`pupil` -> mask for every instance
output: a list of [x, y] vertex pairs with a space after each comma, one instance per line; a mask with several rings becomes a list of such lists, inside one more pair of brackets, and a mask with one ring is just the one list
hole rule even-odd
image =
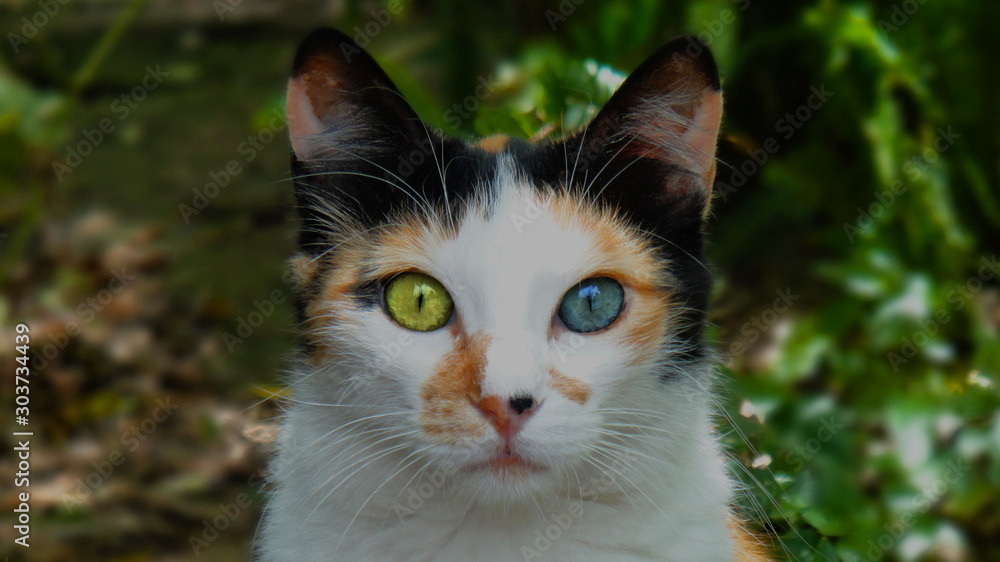
[[418, 312], [421, 312], [422, 310], [423, 303], [424, 299], [424, 291], [422, 286], [421, 289], [418, 294], [418, 300], [417, 304]]
[[592, 312], [595, 310], [595, 303], [596, 297], [598, 297], [600, 293], [600, 289], [596, 285], [592, 284], [581, 288], [580, 293], [579, 291], [580, 296], [587, 298], [589, 310]]

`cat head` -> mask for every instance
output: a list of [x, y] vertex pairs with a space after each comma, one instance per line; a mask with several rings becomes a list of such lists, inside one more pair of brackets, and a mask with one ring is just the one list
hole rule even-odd
[[457, 486], [506, 494], [550, 488], [570, 473], [611, 464], [655, 417], [684, 424], [697, 414], [706, 361], [701, 327], [712, 279], [703, 259], [703, 230], [715, 169], [714, 149], [723, 105], [716, 67], [705, 46], [690, 38], [669, 43], [634, 71], [586, 128], [563, 139], [534, 143], [494, 136], [474, 145], [436, 133], [423, 123], [377, 63], [348, 37], [325, 28], [308, 37], [296, 55], [287, 101], [295, 191], [301, 220], [300, 251], [291, 262], [297, 280], [305, 366], [295, 391], [298, 401], [349, 406], [336, 415], [359, 419], [355, 426], [394, 435], [399, 455], [454, 467]]

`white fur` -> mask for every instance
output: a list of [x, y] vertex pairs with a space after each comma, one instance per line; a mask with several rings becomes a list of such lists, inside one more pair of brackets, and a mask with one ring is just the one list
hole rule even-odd
[[[518, 437], [518, 454], [547, 468], [522, 478], [500, 478], [493, 472], [468, 468], [489, 458], [499, 438], [491, 429], [458, 445], [440, 446], [423, 437], [415, 418], [420, 408], [419, 388], [452, 345], [448, 329], [427, 333], [407, 332], [378, 309], [363, 311], [325, 334], [339, 355], [328, 366], [300, 368], [272, 473], [276, 488], [266, 512], [259, 553], [261, 560], [430, 561], [514, 560], [609, 561], [727, 561], [735, 558], [727, 524], [731, 489], [711, 422], [710, 366], [661, 382], [658, 367], [668, 356], [629, 368], [610, 330], [592, 335], [563, 334], [556, 346], [546, 336], [564, 291], [605, 263], [584, 232], [560, 227], [532, 190], [506, 164], [495, 179], [503, 190], [491, 213], [472, 212], [464, 219], [457, 237], [446, 240], [412, 265], [440, 280], [451, 293], [467, 332], [490, 334], [483, 393], [507, 396], [526, 391], [542, 403]], [[572, 402], [544, 384], [551, 366], [589, 385], [594, 393], [584, 405]]]

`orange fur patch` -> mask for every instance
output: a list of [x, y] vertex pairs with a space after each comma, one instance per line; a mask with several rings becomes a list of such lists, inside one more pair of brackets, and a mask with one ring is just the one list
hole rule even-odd
[[734, 543], [735, 555], [732, 562], [771, 562], [772, 558], [768, 555], [765, 543], [759, 538], [752, 533], [745, 529], [745, 525], [734, 517], [730, 519], [729, 526], [729, 530], [733, 538]]
[[653, 360], [661, 344], [668, 336], [670, 317], [670, 307], [671, 301], [669, 296], [660, 291], [650, 291], [646, 293], [637, 293], [632, 305], [625, 312], [627, 318], [623, 319], [622, 343], [633, 351], [628, 364], [633, 365]]
[[650, 241], [647, 236], [629, 227], [609, 211], [594, 208], [565, 192], [552, 197], [548, 204], [557, 222], [566, 229], [580, 229], [594, 240], [594, 253], [600, 257], [603, 266], [588, 274], [595, 277], [604, 276], [616, 279], [629, 290], [625, 309], [615, 324], [622, 335], [622, 344], [632, 352], [627, 364], [634, 365], [652, 359], [659, 350], [659, 344], [667, 337], [669, 328], [669, 310], [673, 297], [661, 288], [670, 284], [665, 264], [655, 255]]
[[329, 360], [332, 355], [326, 340], [322, 335], [331, 324], [345, 322], [343, 313], [354, 305], [351, 298], [351, 292], [360, 279], [360, 270], [361, 250], [357, 247], [344, 246], [335, 253], [327, 254], [326, 259], [335, 259], [344, 266], [329, 270], [317, 295], [308, 295], [312, 300], [305, 304], [305, 312], [306, 318], [303, 326], [305, 338], [315, 345], [315, 351], [310, 360], [315, 365], [319, 365]]
[[509, 143], [510, 139], [508, 136], [501, 134], [494, 134], [480, 140], [476, 145], [483, 150], [490, 153], [499, 153], [503, 151]]
[[483, 335], [467, 336], [462, 334], [456, 339], [453, 350], [444, 356], [435, 368], [435, 372], [421, 387], [422, 410], [418, 417], [418, 423], [426, 434], [442, 444], [459, 444], [481, 436], [486, 427], [474, 405], [482, 400], [480, 384], [483, 378], [486, 364], [486, 353], [490, 340], [489, 336]]
[[591, 395], [591, 389], [586, 383], [567, 376], [552, 367], [550, 371], [551, 378], [547, 381], [547, 385], [558, 392], [569, 400], [578, 404], [582, 405], [587, 402]]
[[386, 278], [399, 273], [416, 269], [425, 271], [433, 265], [429, 255], [433, 247], [456, 234], [446, 226], [417, 219], [410, 219], [405, 221], [400, 220], [390, 227], [381, 230], [371, 243], [378, 246], [377, 261], [370, 263], [372, 276]]
[[[408, 218], [381, 229], [366, 230], [357, 224], [355, 233], [326, 252], [321, 259], [337, 266], [325, 269], [320, 287], [313, 293], [306, 292], [321, 269], [319, 260], [312, 262], [309, 257], [300, 255], [290, 261], [298, 291], [305, 297], [305, 320], [301, 328], [305, 339], [314, 345], [310, 361], [316, 366], [332, 360], [333, 354], [326, 333], [333, 329], [340, 330], [350, 329], [351, 313], [357, 306], [351, 293], [360, 282], [374, 278], [388, 278], [405, 271], [420, 270], [430, 265], [429, 250], [436, 244], [453, 234], [447, 227], [438, 226], [418, 218]], [[369, 275], [368, 279], [362, 279], [362, 271]]]
[[322, 299], [328, 302], [340, 302], [348, 299], [351, 291], [357, 284], [360, 279], [360, 272], [357, 266], [349, 266], [333, 271], [327, 279], [321, 295]]
[[478, 402], [477, 407], [484, 415], [486, 415], [498, 433], [503, 434], [510, 422], [510, 419], [505, 408], [500, 399], [496, 396], [485, 396]]
[[592, 207], [586, 202], [581, 203], [579, 199], [563, 192], [551, 197], [548, 204], [555, 220], [562, 228], [579, 230], [591, 237], [594, 242], [594, 250], [605, 265], [601, 270], [593, 272], [595, 275], [606, 274], [613, 277], [639, 291], [654, 291], [663, 277], [664, 267], [654, 254], [651, 243], [644, 235], [637, 233], [609, 211]]
[[556, 131], [557, 127], [554, 123], [549, 123], [544, 125], [534, 134], [527, 141], [532, 144], [535, 144], [540, 142], [548, 137]]
[[309, 286], [314, 280], [319, 268], [317, 261], [305, 254], [297, 254], [290, 259], [288, 264], [297, 290], [303, 290]]

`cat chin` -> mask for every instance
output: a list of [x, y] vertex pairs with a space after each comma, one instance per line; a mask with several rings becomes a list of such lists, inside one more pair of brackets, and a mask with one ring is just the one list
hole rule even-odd
[[513, 458], [495, 459], [469, 467], [467, 471], [468, 478], [475, 481], [477, 486], [487, 485], [500, 491], [506, 490], [521, 492], [530, 490], [542, 483], [538, 480], [547, 480], [544, 468], [519, 458]]
[[501, 473], [481, 471], [470, 474], [462, 487], [468, 500], [471, 504], [480, 508], [500, 508], [502, 512], [523, 507], [533, 506], [539, 497], [551, 496], [554, 486], [549, 476], [535, 472], [517, 471], [507, 471]]
[[485, 506], [503, 506], [510, 507], [522, 502], [529, 503], [537, 496], [550, 494], [557, 485], [553, 469], [518, 457], [505, 457], [470, 463], [456, 470], [452, 478], [453, 485], [452, 491], [461, 496], [466, 496], [469, 502]]

